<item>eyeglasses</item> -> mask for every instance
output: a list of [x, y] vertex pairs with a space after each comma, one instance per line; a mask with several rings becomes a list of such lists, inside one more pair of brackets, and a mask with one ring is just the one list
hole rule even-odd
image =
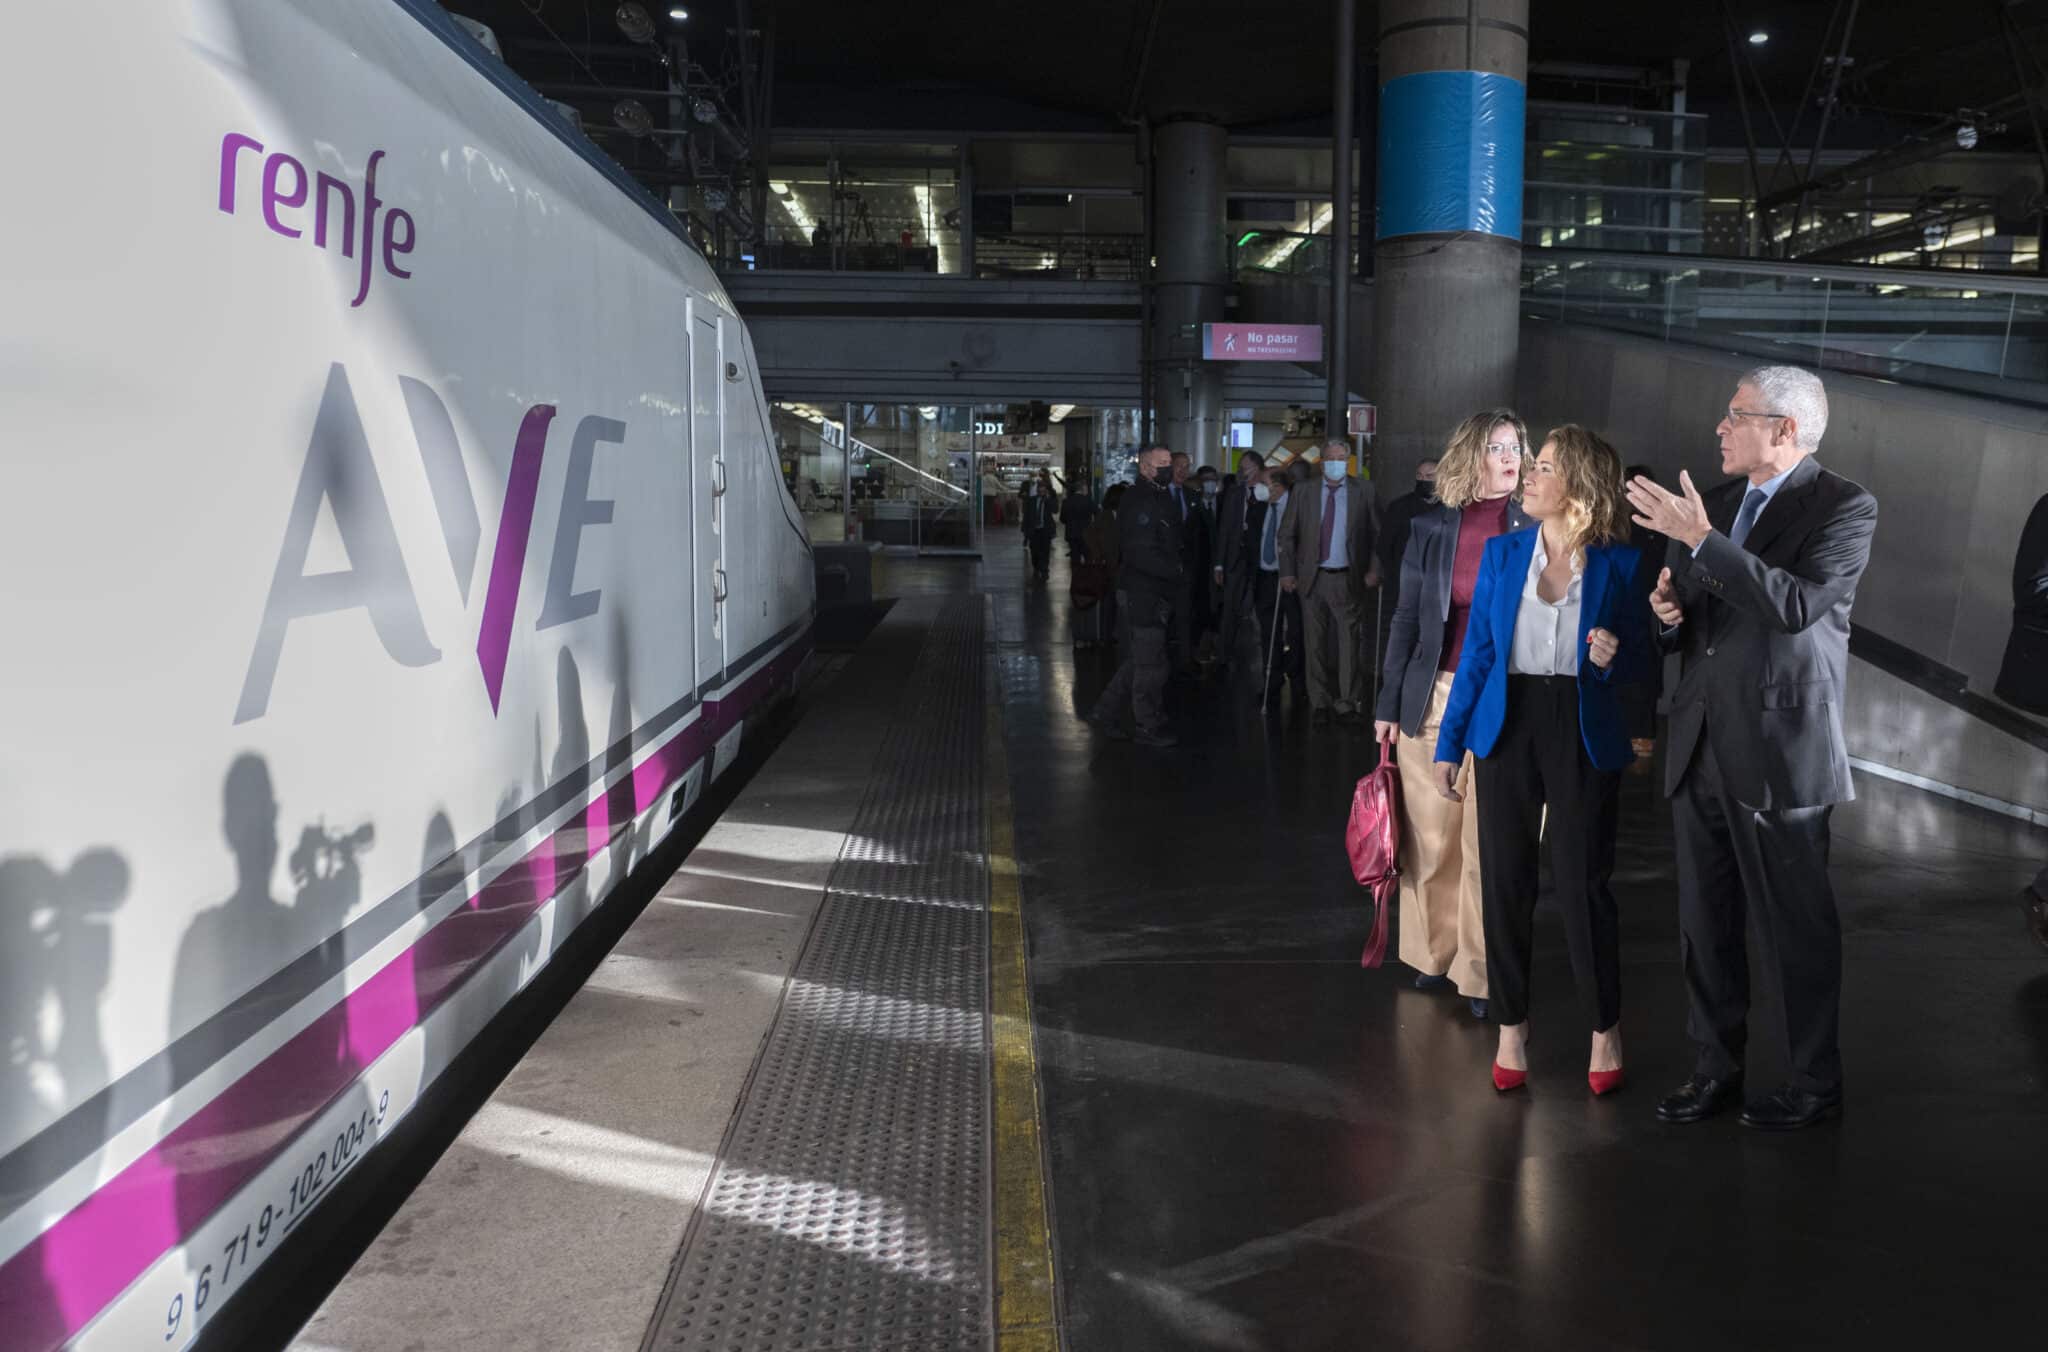
[[1523, 454], [1522, 444], [1518, 443], [1488, 443], [1485, 448], [1488, 454], [1498, 457], [1512, 456], [1519, 457]]
[[1743, 418], [1781, 418], [1789, 416], [1772, 412], [1763, 412], [1738, 410], [1731, 407], [1725, 410], [1727, 421], [1739, 424], [1739, 420]]

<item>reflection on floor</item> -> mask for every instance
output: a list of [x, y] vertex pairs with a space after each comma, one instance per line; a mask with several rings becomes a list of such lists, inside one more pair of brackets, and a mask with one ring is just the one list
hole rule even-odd
[[[1841, 1123], [1783, 1138], [1746, 1132], [1729, 1117], [1683, 1129], [1652, 1120], [1654, 1098], [1688, 1072], [1667, 814], [1648, 773], [1626, 780], [1620, 871], [1628, 1089], [1595, 1102], [1584, 1085], [1586, 1041], [1555, 917], [1539, 915], [1530, 1093], [1501, 1099], [1486, 1080], [1493, 1036], [1456, 999], [1413, 992], [1405, 968], [1358, 969], [1368, 918], [1339, 843], [1351, 782], [1368, 765], [1369, 737], [1260, 715], [1243, 687], [1217, 675], [1172, 687], [1182, 747], [1165, 753], [1097, 741], [1076, 716], [1108, 678], [1110, 658], [1070, 647], [1064, 561], [1045, 587], [1029, 580], [1018, 552], [992, 548], [986, 563], [887, 560], [877, 594], [986, 589], [993, 593], [1052, 1156], [1051, 1197], [1072, 1352], [1103, 1349], [1810, 1348], [2005, 1334], [2039, 1340], [2038, 1295], [2048, 1215], [2048, 966], [2022, 934], [2013, 897], [2048, 854], [2048, 833], [1881, 781], [1858, 778], [1859, 800], [1835, 814], [1835, 875], [1846, 927], [1847, 1115]], [[1767, 1088], [1782, 1075], [1775, 1007], [1756, 1012], [1750, 1080]]]

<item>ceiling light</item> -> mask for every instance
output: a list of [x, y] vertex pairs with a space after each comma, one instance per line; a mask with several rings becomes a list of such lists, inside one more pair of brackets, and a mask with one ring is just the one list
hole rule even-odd
[[685, 21], [688, 17], [688, 10], [678, 7], [669, 9], [669, 16], [672, 20], [679, 21]]
[[1052, 404], [1048, 413], [1048, 422], [1053, 423], [1059, 423], [1072, 413], [1076, 406], [1071, 404]]
[[1748, 36], [1748, 42], [1752, 45], [1760, 46], [1769, 42], [1769, 34], [1761, 30], [1751, 32]]
[[786, 196], [790, 193], [790, 188], [788, 183], [781, 181], [773, 181], [770, 185], [771, 191], [778, 196]]

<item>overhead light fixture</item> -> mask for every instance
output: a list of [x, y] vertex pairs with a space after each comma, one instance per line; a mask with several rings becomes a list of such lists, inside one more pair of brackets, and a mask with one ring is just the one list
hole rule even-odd
[[1758, 46], [1765, 45], [1769, 40], [1769, 34], [1761, 30], [1750, 32], [1748, 38], [1749, 44]]
[[678, 7], [669, 9], [669, 16], [671, 19], [679, 22], [688, 20], [688, 10]]
[[1979, 141], [1979, 130], [1973, 123], [1965, 123], [1957, 128], [1955, 135], [1956, 142], [1959, 147], [1966, 150], [1975, 148]]
[[783, 181], [771, 181], [770, 188], [773, 193], [778, 196], [787, 196], [790, 191], [789, 184]]
[[1048, 422], [1053, 423], [1059, 423], [1072, 413], [1076, 406], [1072, 404], [1052, 404], [1048, 413]]

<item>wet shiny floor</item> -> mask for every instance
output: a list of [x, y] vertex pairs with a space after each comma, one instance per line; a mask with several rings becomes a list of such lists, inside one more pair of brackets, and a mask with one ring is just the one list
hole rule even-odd
[[[1648, 774], [1626, 780], [1617, 889], [1622, 908], [1627, 1089], [1595, 1102], [1561, 930], [1547, 908], [1538, 916], [1529, 1092], [1498, 1097], [1486, 1077], [1494, 1038], [1455, 997], [1414, 992], [1407, 969], [1357, 967], [1370, 916], [1341, 850], [1350, 786], [1372, 758], [1370, 736], [1260, 716], [1247, 691], [1216, 675], [1170, 688], [1182, 747], [1165, 753], [1099, 741], [1077, 717], [1109, 677], [1108, 659], [1070, 647], [1063, 563], [1041, 589], [1004, 547], [989, 562], [887, 561], [877, 591], [988, 590], [995, 599], [1018, 846], [1023, 864], [1067, 1346], [1075, 1352], [1176, 1349], [1889, 1347], [1991, 1335], [2039, 1346], [2042, 1270], [2048, 1259], [2048, 964], [2022, 934], [2014, 895], [2048, 855], [2048, 832], [1860, 775], [1858, 801], [1835, 814], [1835, 877], [1845, 924], [1845, 1119], [1789, 1137], [1750, 1133], [1728, 1116], [1688, 1128], [1655, 1122], [1654, 1100], [1689, 1073], [1667, 811]], [[1783, 1075], [1778, 1013], [1766, 997], [1753, 1016], [1750, 1084], [1768, 1088]]]

